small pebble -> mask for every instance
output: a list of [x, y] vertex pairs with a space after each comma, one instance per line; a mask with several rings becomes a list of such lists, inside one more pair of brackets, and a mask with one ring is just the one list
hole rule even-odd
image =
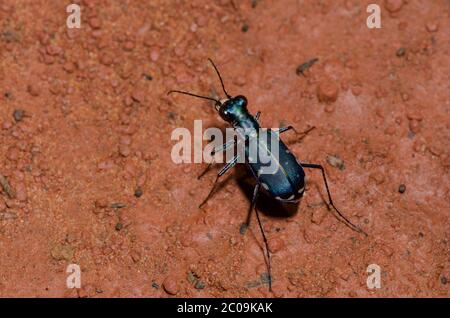
[[[18, 217], [17, 213], [10, 211], [6, 211], [8, 212], [0, 212], [0, 221], [8, 221], [17, 219]], [[0, 211], [2, 211], [1, 208], [0, 206]]]
[[388, 11], [392, 13], [400, 11], [403, 5], [403, 0], [385, 0], [385, 6]]
[[128, 41], [124, 43], [123, 48], [126, 51], [132, 51], [135, 47], [135, 46], [134, 42], [130, 41]]
[[373, 173], [368, 177], [371, 179], [378, 185], [382, 184], [385, 180], [384, 175], [382, 173], [376, 172], [374, 173]]
[[335, 104], [327, 104], [325, 107], [325, 111], [328, 113], [333, 113], [335, 110]]
[[448, 279], [444, 276], [442, 276], [441, 279], [441, 284], [446, 285], [448, 283]]
[[21, 109], [16, 109], [15, 111], [14, 109], [13, 116], [16, 122], [19, 122], [23, 120], [25, 113], [25, 111]]
[[131, 154], [131, 150], [130, 149], [127, 145], [121, 144], [119, 147], [119, 151], [120, 155], [124, 156], [122, 157], [127, 157]]
[[204, 289], [205, 287], [205, 285], [202, 281], [198, 280], [195, 285], [195, 288], [198, 289]]
[[327, 214], [325, 210], [326, 209], [315, 209], [312, 214], [312, 218], [311, 219], [312, 223], [319, 225], [323, 222], [324, 219]]
[[163, 287], [166, 292], [171, 295], [176, 295], [179, 291], [179, 287], [177, 282], [175, 278], [170, 276], [169, 276], [164, 280], [163, 285]]
[[140, 253], [136, 251], [132, 251], [130, 254], [131, 257], [133, 261], [134, 262], [136, 263], [140, 261], [141, 257]]
[[16, 193], [16, 197], [18, 200], [23, 202], [27, 200], [27, 193], [25, 185], [22, 183], [20, 183], [16, 185], [15, 189]]
[[399, 57], [403, 57], [406, 53], [406, 49], [404, 48], [399, 48], [396, 53], [396, 56]]
[[0, 174], [0, 185], [5, 193], [7, 194], [10, 199], [13, 199], [15, 196], [16, 195], [14, 189], [13, 190], [10, 184], [6, 178], [6, 177]]
[[398, 192], [402, 194], [406, 191], [406, 186], [403, 184], [401, 184], [398, 189]]
[[138, 89], [137, 88], [134, 92], [133, 90], [132, 96], [131, 94], [132, 99], [136, 101], [136, 102], [140, 102], [140, 103], [144, 101], [145, 95], [143, 91]]
[[345, 168], [344, 163], [344, 161], [338, 156], [327, 156], [327, 161], [330, 165], [339, 169], [342, 170]]
[[244, 24], [241, 29], [241, 31], [245, 33], [248, 32], [249, 28], [250, 27], [246, 24]]
[[28, 84], [27, 90], [30, 95], [34, 97], [35, 97], [39, 96], [40, 92], [40, 91], [39, 87], [35, 84], [30, 84], [29, 86]]
[[353, 95], [356, 96], [360, 96], [362, 93], [362, 88], [359, 86], [353, 86], [351, 90]]
[[269, 241], [269, 249], [271, 253], [276, 253], [282, 250], [284, 246], [284, 242], [281, 238], [277, 237], [275, 237]]
[[123, 224], [121, 223], [117, 223], [115, 227], [115, 230], [118, 231], [122, 230], [123, 228]]
[[150, 59], [153, 61], [151, 62], [155, 62], [158, 61], [159, 57], [159, 50], [157, 49], [153, 49], [150, 53]]
[[141, 187], [138, 187], [135, 191], [134, 196], [135, 194], [135, 197], [139, 198], [143, 195], [143, 191]]
[[100, 60], [101, 63], [106, 66], [111, 66], [109, 65], [113, 64], [113, 57], [108, 53], [106, 52], [101, 55]]
[[416, 134], [420, 132], [421, 125], [420, 127], [420, 121], [415, 119], [413, 119], [409, 121], [409, 125], [410, 131]]
[[433, 21], [429, 21], [426, 25], [426, 27], [427, 31], [431, 33], [433, 32], [437, 32], [439, 28], [439, 24]]
[[409, 120], [413, 120], [422, 121], [423, 119], [423, 114], [422, 116], [421, 112], [415, 111], [411, 111], [407, 113], [407, 117]]
[[331, 81], [326, 81], [319, 84], [317, 89], [317, 93], [319, 101], [328, 103], [336, 101], [338, 96], [339, 90], [338, 86], [333, 82]]
[[420, 139], [417, 139], [413, 144], [413, 150], [418, 153], [423, 152], [426, 150], [426, 145], [424, 141]]
[[388, 126], [385, 130], [385, 134], [390, 135], [390, 136], [394, 135], [396, 131], [395, 126], [392, 125]]
[[7, 91], [4, 93], [4, 97], [7, 99], [11, 99], [13, 96], [13, 94], [11, 92]]
[[74, 63], [70, 62], [66, 62], [63, 66], [63, 69], [68, 73], [72, 73], [74, 72], [76, 67]]
[[102, 24], [101, 20], [95, 17], [89, 20], [89, 24], [93, 29], [97, 29], [101, 28]]
[[48, 55], [52, 56], [56, 56], [62, 53], [62, 48], [56, 45], [51, 45], [53, 44], [46, 46], [46, 51]]

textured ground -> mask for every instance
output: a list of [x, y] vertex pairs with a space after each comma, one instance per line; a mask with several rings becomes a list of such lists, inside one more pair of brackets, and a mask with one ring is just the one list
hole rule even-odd
[[[352, 296], [449, 296], [449, 176], [450, 2], [444, 0], [354, 1], [236, 0], [74, 1], [82, 4], [82, 29], [66, 29], [66, 1], [4, 0], [0, 2], [0, 173], [12, 189], [0, 189], [0, 296], [100, 297], [233, 296], [257, 297]], [[221, 93], [219, 84], [206, 58], [212, 57], [220, 68], [230, 93], [247, 95], [251, 112], [262, 111], [261, 124], [270, 128], [292, 123], [299, 131], [313, 125], [317, 128], [298, 144], [291, 132], [282, 137], [301, 161], [325, 164], [336, 206], [370, 235], [366, 238], [348, 229], [326, 210], [321, 194], [325, 194], [318, 172], [309, 172], [310, 185], [296, 215], [288, 218], [262, 217], [273, 255], [274, 293], [259, 280], [266, 271], [261, 236], [255, 221], [246, 236], [239, 235], [239, 226], [245, 219], [250, 200], [237, 185], [235, 172], [225, 177], [223, 187], [203, 209], [197, 208], [214, 182], [214, 171], [199, 182], [196, 178], [205, 165], [191, 164], [175, 165], [171, 160], [171, 131], [179, 126], [193, 129], [193, 120], [204, 119], [204, 127], [226, 127], [209, 103], [184, 97], [167, 98], [166, 91], [178, 88], [210, 95]], [[382, 7], [382, 30], [369, 30], [366, 26], [366, 5], [376, 2]], [[82, 290], [66, 289], [66, 267], [73, 262], [82, 268]], [[382, 288], [372, 292], [366, 286], [368, 264], [378, 264], [382, 271]], [[314, 57], [320, 60], [302, 75], [295, 72], [298, 66]], [[326, 160], [331, 156], [338, 156], [343, 162]], [[401, 184], [406, 185], [405, 193], [398, 193]]]

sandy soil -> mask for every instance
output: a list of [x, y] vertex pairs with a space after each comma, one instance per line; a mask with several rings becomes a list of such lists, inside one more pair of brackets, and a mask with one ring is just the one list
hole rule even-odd
[[[450, 2], [445, 0], [329, 1], [262, 0], [258, 1], [117, 0], [73, 1], [82, 5], [82, 28], [70, 30], [65, 26], [67, 1], [21, 1], [0, 0], [0, 176], [0, 296], [79, 297], [220, 297], [302, 297], [307, 296], [346, 297], [449, 296], [449, 238], [450, 234], [449, 179]], [[211, 187], [218, 167], [199, 182], [196, 177], [205, 168], [205, 164], [174, 164], [171, 159], [171, 131], [179, 126], [193, 129], [193, 120], [204, 119], [204, 127], [226, 127], [209, 103], [184, 97], [166, 97], [168, 89], [183, 89], [213, 96], [222, 92], [216, 77], [206, 58], [214, 58], [231, 93], [247, 95], [250, 112], [262, 111], [261, 123], [267, 128], [291, 124], [301, 131], [311, 125], [317, 128], [299, 143], [292, 132], [282, 137], [302, 162], [322, 163], [326, 168], [335, 203], [353, 221], [370, 235], [366, 238], [343, 225], [325, 207], [320, 173], [308, 171], [308, 190], [295, 216], [275, 218], [276, 210], [262, 216], [273, 257], [274, 293], [270, 293], [262, 278], [266, 272], [262, 240], [256, 221], [244, 237], [238, 231], [247, 214], [249, 199], [238, 183], [239, 170], [226, 176], [222, 187], [203, 209], [197, 208]], [[375, 2], [382, 7], [382, 30], [366, 28], [366, 6]], [[66, 288], [66, 266], [79, 263], [82, 271], [82, 288], [78, 290]], [[382, 289], [370, 290], [366, 285], [368, 264], [380, 265], [382, 273]], [[302, 74], [296, 72], [298, 66], [314, 57], [320, 60]]]

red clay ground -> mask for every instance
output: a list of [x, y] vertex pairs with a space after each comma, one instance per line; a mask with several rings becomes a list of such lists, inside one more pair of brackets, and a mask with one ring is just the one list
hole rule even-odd
[[[74, 1], [82, 4], [82, 29], [67, 30], [65, 1], [0, 1], [1, 40], [0, 45], [0, 173], [12, 187], [0, 191], [0, 296], [99, 297], [129, 296], [134, 297], [198, 296], [293, 297], [449, 296], [449, 148], [450, 4], [446, 0], [362, 1], [297, 1], [293, 0], [223, 1], [118, 1], [114, 0]], [[301, 161], [325, 164], [336, 205], [369, 234], [368, 239], [350, 230], [327, 211], [320, 193], [325, 193], [318, 172], [309, 172], [310, 185], [297, 214], [290, 218], [263, 217], [273, 254], [274, 293], [257, 281], [266, 270], [261, 237], [255, 221], [246, 236], [239, 235], [239, 227], [246, 217], [249, 201], [237, 185], [235, 172], [230, 174], [224, 186], [202, 210], [197, 207], [213, 184], [214, 172], [199, 182], [196, 178], [205, 165], [175, 165], [171, 160], [171, 131], [178, 126], [192, 128], [194, 119], [204, 119], [204, 126], [226, 127], [208, 103], [186, 97], [167, 98], [168, 89], [183, 89], [206, 94], [220, 93], [220, 85], [206, 58], [212, 57], [220, 67], [230, 93], [247, 95], [251, 112], [262, 111], [262, 126], [270, 127], [291, 124], [301, 130], [313, 125], [318, 128], [298, 144], [293, 133], [283, 137]], [[382, 30], [369, 30], [366, 26], [366, 5], [375, 2], [382, 6]], [[73, 262], [82, 268], [82, 289], [78, 291], [66, 288], [66, 267]], [[368, 264], [378, 264], [382, 271], [382, 289], [371, 291], [366, 286]], [[314, 57], [320, 60], [302, 76], [296, 75], [297, 66]], [[343, 159], [343, 169], [331, 166], [326, 159], [331, 155]], [[403, 194], [398, 192], [401, 183], [407, 187]], [[140, 187], [143, 196], [136, 198], [135, 191]], [[319, 97], [337, 101], [319, 102]]]

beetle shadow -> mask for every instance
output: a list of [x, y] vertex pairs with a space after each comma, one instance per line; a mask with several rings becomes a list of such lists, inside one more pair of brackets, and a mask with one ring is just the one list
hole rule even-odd
[[[297, 214], [300, 202], [296, 203], [283, 203], [277, 200], [272, 197], [264, 190], [260, 190], [258, 197], [257, 202], [256, 208], [265, 215], [272, 217], [279, 218], [284, 218], [291, 217]], [[240, 189], [245, 195], [249, 201], [249, 207], [252, 200], [254, 189], [256, 184], [255, 180], [253, 176], [244, 165], [238, 165], [236, 168], [237, 175], [236, 180]]]

